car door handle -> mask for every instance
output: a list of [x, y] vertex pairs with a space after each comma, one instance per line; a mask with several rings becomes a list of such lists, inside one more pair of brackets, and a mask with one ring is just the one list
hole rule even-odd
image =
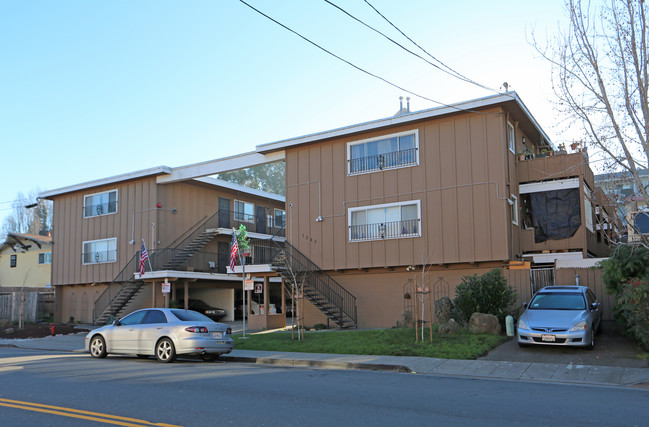
[[156, 329], [160, 330], [164, 328], [161, 327], [157, 327]]
[[129, 328], [129, 331], [133, 331], [136, 329], [132, 328]]

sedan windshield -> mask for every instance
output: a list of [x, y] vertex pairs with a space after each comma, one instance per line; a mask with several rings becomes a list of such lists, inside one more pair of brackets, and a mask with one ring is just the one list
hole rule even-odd
[[536, 295], [529, 305], [529, 309], [536, 310], [585, 310], [586, 307], [584, 298], [582, 294], [578, 292], [573, 292], [569, 293], [563, 292], [544, 292]]
[[194, 321], [209, 322], [213, 322], [213, 320], [206, 316], [197, 312], [191, 310], [173, 309], [172, 308], [171, 313], [181, 321]]

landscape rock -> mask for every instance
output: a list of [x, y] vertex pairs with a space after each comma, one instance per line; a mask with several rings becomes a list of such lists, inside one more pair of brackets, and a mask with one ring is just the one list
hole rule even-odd
[[8, 328], [4, 330], [4, 333], [8, 334], [12, 334], [15, 331], [14, 328]]
[[439, 299], [434, 302], [434, 312], [437, 323], [442, 324], [446, 323], [451, 319], [451, 315], [453, 307], [453, 301], [448, 297], [444, 297]]
[[448, 334], [455, 333], [461, 328], [460, 324], [453, 319], [449, 319], [448, 321], [439, 324], [438, 331], [439, 334]]
[[469, 324], [469, 331], [475, 334], [482, 334], [487, 333], [496, 335], [500, 334], [501, 330], [501, 326], [496, 316], [491, 314], [477, 313], [473, 313], [470, 319]]

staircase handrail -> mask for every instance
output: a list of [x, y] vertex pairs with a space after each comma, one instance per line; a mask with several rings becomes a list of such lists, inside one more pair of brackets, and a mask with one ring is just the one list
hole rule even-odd
[[340, 307], [342, 314], [346, 316], [357, 325], [356, 301], [356, 297], [336, 281], [306, 256], [288, 242], [280, 242], [272, 240], [277, 249], [287, 254], [291, 259], [293, 263], [298, 264], [298, 273], [308, 273], [313, 280], [311, 284], [318, 292], [325, 296], [337, 306]]

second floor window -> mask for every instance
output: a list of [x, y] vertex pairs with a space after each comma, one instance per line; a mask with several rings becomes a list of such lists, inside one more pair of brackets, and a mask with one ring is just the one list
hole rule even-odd
[[51, 264], [51, 252], [48, 252], [44, 253], [39, 253], [38, 256], [38, 264]]
[[10, 257], [10, 266], [11, 268], [15, 268], [17, 265], [17, 255], [13, 254]]
[[350, 143], [348, 145], [348, 175], [416, 165], [418, 164], [418, 131], [410, 131], [383, 137], [376, 138]]
[[242, 201], [236, 200], [234, 202], [234, 218], [236, 221], [253, 222], [255, 218], [254, 213], [254, 204]]
[[511, 122], [510, 124], [508, 121], [508, 145], [510, 152], [515, 153], [515, 129]]
[[349, 213], [349, 241], [359, 241], [388, 239], [421, 236], [421, 231], [420, 220], [421, 216], [420, 207], [420, 200], [371, 206], [357, 208], [350, 208]]
[[83, 242], [83, 264], [94, 264], [116, 262], [117, 258], [116, 254], [117, 250], [117, 238], [110, 238], [108, 239], [96, 240]]
[[109, 214], [116, 213], [117, 211], [117, 190], [112, 190], [110, 191], [84, 196], [84, 205], [83, 209], [85, 218]]
[[285, 210], [279, 209], [275, 209], [274, 225], [276, 228], [280, 228], [285, 226], [286, 218], [286, 214]]

